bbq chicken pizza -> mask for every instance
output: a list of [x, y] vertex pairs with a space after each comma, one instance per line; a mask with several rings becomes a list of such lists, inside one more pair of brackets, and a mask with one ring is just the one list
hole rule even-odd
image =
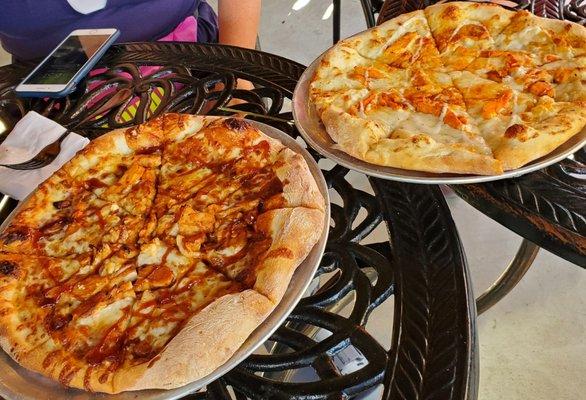
[[310, 83], [310, 100], [337, 148], [359, 159], [376, 164], [418, 171], [491, 175], [518, 168], [549, 153], [586, 127], [586, 28], [571, 22], [539, 18], [526, 11], [513, 12], [491, 3], [450, 2], [402, 15], [375, 28], [340, 42], [323, 56]]
[[258, 130], [242, 119], [166, 114], [143, 125], [113, 131], [93, 141], [38, 188], [22, 206], [0, 236], [0, 345], [18, 363], [68, 386], [107, 393], [152, 388], [169, 389], [197, 380], [224, 363], [274, 308], [284, 294], [294, 271], [320, 237], [325, 225], [324, 201], [303, 157]]

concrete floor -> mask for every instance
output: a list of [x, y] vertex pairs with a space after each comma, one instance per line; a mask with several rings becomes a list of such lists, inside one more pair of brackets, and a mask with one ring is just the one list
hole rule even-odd
[[[586, 341], [583, 336], [586, 329], [586, 271], [547, 252], [542, 250], [531, 269], [520, 284], [501, 302], [478, 318], [480, 350], [480, 381], [479, 400], [526, 400], [574, 400], [586, 398]], [[328, 1], [305, 0], [264, 1], [260, 38], [262, 49], [307, 64], [331, 45], [331, 7]], [[450, 197], [448, 201], [465, 247], [472, 276], [474, 290], [477, 296], [495, 280], [514, 254], [521, 240], [518, 236], [478, 212], [457, 197]], [[366, 29], [359, 1], [347, 0], [342, 3], [342, 38]], [[383, 340], [388, 340], [389, 317], [382, 312], [374, 315], [368, 329]], [[362, 187], [368, 185], [363, 176], [353, 173], [350, 181]], [[0, 66], [9, 63], [9, 57], [0, 50]]]

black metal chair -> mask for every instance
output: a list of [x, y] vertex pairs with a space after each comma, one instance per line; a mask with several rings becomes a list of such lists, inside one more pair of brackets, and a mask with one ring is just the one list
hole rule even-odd
[[[368, 28], [371, 28], [375, 26], [376, 22], [375, 14], [379, 13], [384, 3], [384, 0], [361, 0], [361, 3], [366, 22]], [[341, 0], [333, 0], [334, 9], [333, 10], [333, 44], [337, 43], [340, 39], [341, 25]]]

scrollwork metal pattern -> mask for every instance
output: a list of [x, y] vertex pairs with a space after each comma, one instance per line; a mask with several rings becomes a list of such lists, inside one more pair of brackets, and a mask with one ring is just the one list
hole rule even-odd
[[[271, 355], [256, 354], [201, 392], [188, 396], [195, 399], [280, 399], [345, 399], [382, 383], [386, 388], [385, 397], [390, 399], [409, 398], [473, 399], [476, 375], [472, 366], [475, 359], [474, 305], [467, 287], [466, 269], [455, 227], [437, 189], [372, 181], [376, 196], [352, 187], [347, 178], [348, 170], [339, 165], [323, 171], [331, 191], [337, 193], [342, 203], [331, 205], [332, 225], [326, 250], [319, 269], [320, 286], [314, 293], [304, 298], [270, 340], [274, 344]], [[291, 121], [286, 104], [304, 67], [281, 57], [229, 47], [175, 43], [134, 43], [115, 47], [102, 62], [110, 68], [88, 79], [69, 97], [57, 100], [25, 100], [14, 97], [11, 87], [26, 73], [26, 68], [15, 66], [0, 69], [0, 111], [16, 122], [27, 110], [35, 110], [80, 133], [95, 137], [110, 129], [138, 123], [166, 111], [225, 114], [220, 108], [226, 106]], [[364, 329], [370, 313], [396, 292], [394, 321], [388, 320], [388, 329], [394, 332], [389, 352]], [[334, 361], [336, 355], [352, 344], [368, 362], [353, 372], [343, 373]], [[366, 245], [360, 243], [383, 221], [391, 228], [390, 242]], [[290, 123], [258, 118], [297, 138], [298, 132]], [[312, 370], [315, 378], [312, 382], [295, 382], [290, 376], [304, 368]], [[236, 89], [237, 79], [248, 79], [257, 87], [251, 91]], [[318, 340], [314, 335], [319, 328], [329, 331], [329, 336]], [[144, 66], [160, 66], [155, 72], [145, 73]], [[321, 158], [314, 150], [308, 149], [316, 159]], [[347, 311], [347, 318], [339, 312], [343, 308]]]

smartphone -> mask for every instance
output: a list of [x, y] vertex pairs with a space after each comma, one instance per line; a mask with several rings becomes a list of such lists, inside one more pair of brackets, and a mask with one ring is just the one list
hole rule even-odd
[[75, 90], [77, 83], [86, 75], [114, 42], [120, 33], [117, 29], [86, 29], [73, 31], [16, 87], [15, 91], [19, 96], [28, 97], [63, 97]]

